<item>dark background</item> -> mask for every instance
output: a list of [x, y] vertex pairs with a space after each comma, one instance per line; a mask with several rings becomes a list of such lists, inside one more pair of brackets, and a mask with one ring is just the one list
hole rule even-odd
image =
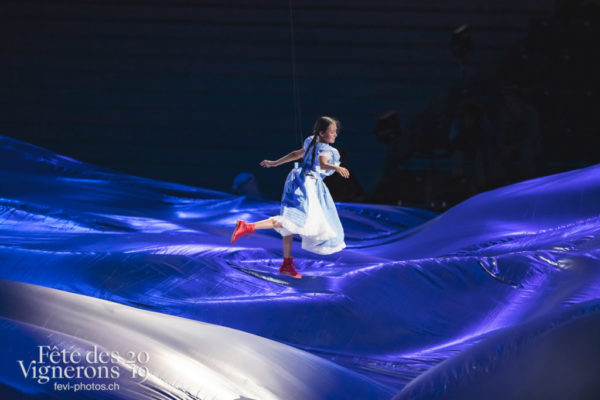
[[[445, 0], [377, 1], [292, 1], [293, 31], [288, 1], [260, 1], [102, 0], [60, 1], [3, 0], [0, 6], [0, 134], [27, 141], [71, 157], [137, 175], [227, 191], [238, 172], [252, 172], [265, 198], [278, 200], [288, 167], [263, 170], [257, 164], [264, 158], [275, 159], [296, 148], [320, 114], [340, 118], [343, 126], [335, 146], [347, 153], [347, 164], [360, 185], [354, 194], [345, 196], [333, 189], [335, 200], [411, 204], [442, 209], [476, 192], [508, 183], [511, 179], [464, 185], [447, 195], [445, 167], [429, 169], [436, 145], [435, 135], [446, 138], [459, 97], [477, 98], [492, 120], [503, 86], [518, 83], [527, 102], [538, 109], [544, 148], [537, 176], [597, 163], [598, 92], [597, 63], [598, 15], [593, 1], [508, 0], [490, 1]], [[374, 132], [378, 116], [395, 109], [408, 154], [399, 157], [389, 156], [399, 150], [377, 141]], [[462, 61], [451, 50], [452, 31], [466, 23], [472, 28], [472, 49]], [[573, 146], [568, 149], [559, 139]]]

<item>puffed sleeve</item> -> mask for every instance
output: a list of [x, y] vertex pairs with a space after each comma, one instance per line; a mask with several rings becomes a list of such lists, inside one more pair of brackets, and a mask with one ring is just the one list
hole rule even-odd
[[[321, 156], [325, 156], [327, 160], [328, 163], [335, 163], [335, 153], [337, 153], [336, 149], [335, 149], [329, 145], [324, 143], [319, 143], [320, 145], [318, 148], [318, 155]], [[339, 162], [339, 157], [337, 161]]]
[[[319, 143], [321, 146], [317, 149], [319, 157], [321, 156], [325, 156], [327, 160], [327, 163], [335, 165], [339, 165], [339, 154], [336, 159], [336, 154], [338, 154], [337, 150], [329, 145], [324, 143]], [[336, 172], [333, 170], [320, 170], [320, 173], [324, 176], [329, 176]]]
[[324, 149], [322, 148], [320, 149], [318, 154], [320, 158], [320, 156], [324, 156], [327, 158], [327, 162], [330, 163], [333, 155], [332, 151], [329, 149]]

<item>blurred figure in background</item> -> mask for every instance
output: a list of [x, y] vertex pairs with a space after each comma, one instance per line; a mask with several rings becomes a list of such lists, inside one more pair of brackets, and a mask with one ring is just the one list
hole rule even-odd
[[493, 150], [493, 132], [492, 125], [479, 104], [472, 100], [464, 100], [459, 107], [457, 115], [451, 125], [449, 137], [449, 151], [451, 163], [451, 177], [457, 179], [465, 179], [469, 181], [471, 196], [485, 187]]
[[244, 172], [240, 172], [234, 179], [232, 186], [232, 192], [237, 195], [243, 195], [249, 198], [258, 200], [263, 199], [255, 177], [252, 173]]
[[505, 184], [525, 180], [536, 176], [538, 163], [541, 155], [541, 139], [539, 129], [538, 111], [532, 105], [525, 103], [521, 88], [516, 85], [510, 85], [503, 90], [504, 103], [500, 110], [497, 123], [498, 127], [497, 146], [498, 146], [496, 154], [497, 163], [495, 167], [496, 178]]
[[[365, 192], [355, 173], [347, 179], [338, 174], [334, 174], [324, 178], [324, 181], [329, 189], [334, 201], [339, 202], [361, 202], [365, 201]], [[341, 164], [348, 166], [351, 170], [351, 165], [348, 159], [348, 153], [343, 149], [339, 149]]]

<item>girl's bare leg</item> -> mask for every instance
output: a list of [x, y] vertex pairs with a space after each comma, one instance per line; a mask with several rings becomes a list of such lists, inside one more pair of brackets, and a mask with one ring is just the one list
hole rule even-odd
[[276, 221], [272, 218], [262, 220], [254, 223], [254, 229], [264, 229], [281, 228], [282, 226], [281, 224]]
[[[254, 223], [254, 230], [263, 229], [281, 228], [282, 225], [272, 218], [262, 220]], [[293, 240], [293, 235], [283, 236], [283, 257], [287, 258], [291, 257], [291, 251]]]
[[293, 235], [283, 236], [283, 254], [284, 258], [288, 258], [291, 257], [291, 251], [293, 240]]

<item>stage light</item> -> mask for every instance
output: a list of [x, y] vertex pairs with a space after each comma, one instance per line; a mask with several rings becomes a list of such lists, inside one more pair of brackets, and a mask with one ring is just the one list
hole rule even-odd
[[453, 56], [462, 61], [466, 59], [473, 47], [472, 36], [472, 32], [470, 26], [465, 24], [459, 27], [453, 31], [451, 39], [451, 49]]

